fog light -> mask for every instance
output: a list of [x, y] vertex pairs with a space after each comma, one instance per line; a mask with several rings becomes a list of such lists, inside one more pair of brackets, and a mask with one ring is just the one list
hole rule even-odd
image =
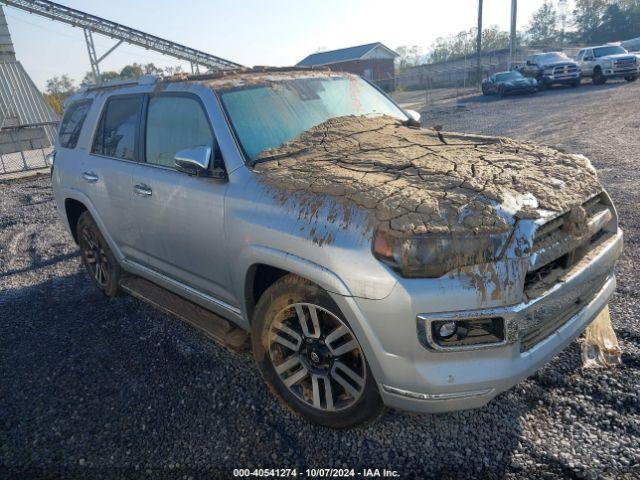
[[457, 327], [457, 323], [453, 321], [441, 322], [437, 327], [437, 334], [439, 338], [443, 339], [447, 339], [451, 337], [456, 333]]

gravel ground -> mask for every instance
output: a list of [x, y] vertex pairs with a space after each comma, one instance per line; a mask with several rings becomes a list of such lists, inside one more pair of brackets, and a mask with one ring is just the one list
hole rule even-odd
[[423, 113], [425, 125], [443, 124], [445, 129], [505, 135], [546, 143], [591, 156], [618, 206], [626, 236], [626, 250], [619, 267], [619, 286], [610, 308], [624, 354], [622, 367], [582, 370], [577, 342], [542, 370], [479, 410], [421, 417], [390, 410], [374, 425], [349, 431], [334, 431], [304, 423], [273, 399], [261, 380], [250, 356], [230, 353], [187, 326], [127, 296], [109, 300], [94, 290], [81, 267], [76, 249], [58, 221], [47, 176], [0, 183], [0, 478], [66, 477], [230, 478], [234, 467], [309, 467], [392, 468], [404, 477], [477, 478], [640, 478], [640, 288], [637, 284], [640, 248], [640, 217], [637, 210], [640, 174], [637, 162], [640, 145], [638, 104], [640, 82], [631, 86], [619, 83], [576, 90], [561, 89], [534, 96], [496, 100], [470, 97], [459, 103], [443, 103]]

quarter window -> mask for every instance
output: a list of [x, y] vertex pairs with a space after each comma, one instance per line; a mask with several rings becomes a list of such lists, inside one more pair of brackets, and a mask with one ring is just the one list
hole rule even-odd
[[92, 103], [92, 100], [82, 100], [74, 103], [68, 107], [61, 124], [59, 132], [59, 142], [61, 147], [72, 149], [76, 147], [84, 122]]
[[136, 139], [142, 100], [141, 96], [113, 97], [108, 101], [95, 137], [92, 152], [111, 157], [129, 160], [135, 160], [135, 153]]
[[181, 150], [201, 146], [210, 147], [212, 152], [216, 152], [214, 137], [204, 110], [197, 99], [187, 96], [154, 96], [149, 99], [146, 127], [146, 140], [145, 147], [147, 163], [170, 167], [174, 167], [174, 158], [176, 153]]

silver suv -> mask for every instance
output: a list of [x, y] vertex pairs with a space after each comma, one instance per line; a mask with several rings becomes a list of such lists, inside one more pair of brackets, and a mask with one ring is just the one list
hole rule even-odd
[[318, 71], [262, 69], [182, 79], [143, 78], [134, 82], [89, 88], [69, 99], [61, 126], [52, 177], [59, 213], [78, 245], [93, 283], [109, 296], [131, 277], [155, 284], [168, 294], [223, 317], [249, 333], [258, 368], [273, 393], [307, 420], [334, 427], [346, 427], [373, 420], [387, 406], [418, 412], [439, 412], [479, 407], [540, 368], [573, 340], [605, 306], [615, 287], [613, 268], [623, 246], [616, 212], [587, 158], [508, 139], [449, 133], [419, 128], [418, 113], [403, 110], [379, 90], [356, 75]]

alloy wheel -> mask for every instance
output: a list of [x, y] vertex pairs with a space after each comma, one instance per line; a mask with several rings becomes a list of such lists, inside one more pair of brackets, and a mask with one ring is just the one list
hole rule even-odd
[[343, 321], [325, 308], [309, 303], [293, 303], [282, 310], [276, 315], [268, 333], [269, 357], [279, 378], [292, 394], [310, 406], [323, 411], [339, 411], [354, 405], [362, 396], [366, 381], [366, 366], [361, 348], [351, 331]]
[[90, 272], [98, 284], [104, 288], [109, 281], [110, 275], [110, 265], [106, 254], [100, 243], [93, 232], [89, 227], [85, 227], [82, 231], [81, 241], [83, 254]]

